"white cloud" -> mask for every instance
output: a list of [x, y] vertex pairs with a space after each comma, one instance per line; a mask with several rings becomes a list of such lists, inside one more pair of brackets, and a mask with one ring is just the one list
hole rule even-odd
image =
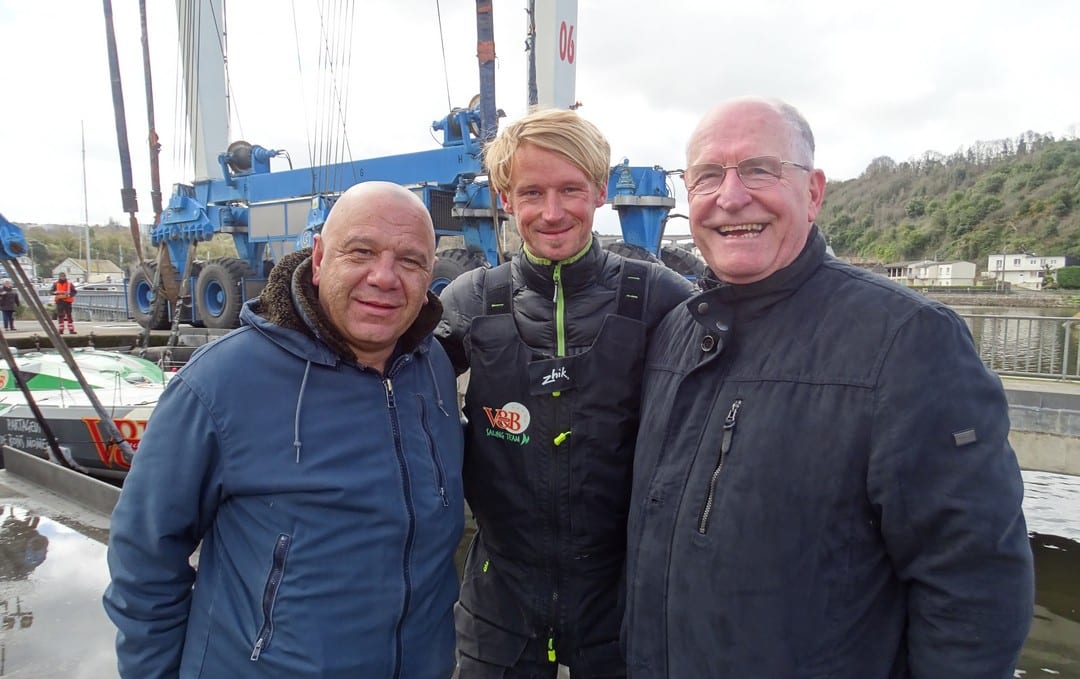
[[[581, 0], [579, 8], [577, 95], [584, 115], [598, 124], [612, 141], [614, 163], [627, 156], [633, 164], [681, 168], [685, 139], [700, 116], [715, 103], [730, 96], [754, 94], [782, 97], [799, 107], [814, 126], [818, 144], [817, 163], [833, 179], [856, 177], [875, 156], [904, 160], [932, 149], [946, 154], [978, 141], [1015, 136], [1028, 129], [1060, 135], [1075, 132], [1080, 119], [1080, 91], [1073, 86], [1080, 48], [1071, 33], [1080, 22], [1080, 3], [1050, 0], [1023, 6], [1003, 0], [916, 0], [885, 5], [846, 0], [816, 2], [714, 3], [697, 0]], [[234, 137], [289, 151], [297, 167], [339, 156], [360, 159], [434, 148], [430, 124], [478, 92], [474, 2], [441, 2], [442, 36], [434, 2], [427, 0], [351, 3], [351, 15], [329, 16], [328, 4], [279, 0], [234, 0], [227, 4]], [[0, 127], [0, 211], [15, 221], [83, 223], [80, 121], [85, 125], [89, 222], [101, 223], [112, 217], [124, 223], [101, 4], [82, 0], [0, 1], [0, 59], [4, 65], [5, 112]], [[175, 9], [172, 2], [148, 2], [158, 132], [162, 140], [162, 176], [167, 200], [171, 182], [187, 177], [176, 103], [177, 86]], [[143, 221], [151, 219], [141, 50], [136, 3], [114, 1], [134, 177]], [[501, 0], [495, 3], [498, 105], [513, 119], [525, 111], [525, 1]], [[314, 143], [338, 128], [319, 47], [340, 56], [346, 45], [322, 40], [319, 26], [345, 23], [352, 17], [351, 63], [336, 62], [335, 72], [348, 74], [347, 143]], [[617, 228], [611, 214], [597, 220], [605, 232]]]

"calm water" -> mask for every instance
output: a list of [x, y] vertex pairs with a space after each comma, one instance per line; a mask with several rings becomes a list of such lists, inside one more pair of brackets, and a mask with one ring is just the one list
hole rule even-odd
[[1035, 560], [1036, 582], [1036, 608], [1031, 632], [1016, 673], [1017, 677], [1052, 677], [1080, 679], [1080, 478], [1039, 472], [1024, 472], [1025, 486], [1025, 511]]
[[[0, 676], [34, 679], [107, 679], [116, 677], [113, 628], [99, 603], [108, 579], [102, 533], [87, 530], [64, 519], [26, 511], [18, 497], [7, 496], [0, 505]], [[1026, 488], [1025, 507], [1035, 559], [1037, 584], [1035, 619], [1016, 673], [1017, 677], [1050, 677], [1080, 679], [1080, 478], [1037, 472], [1024, 472]]]

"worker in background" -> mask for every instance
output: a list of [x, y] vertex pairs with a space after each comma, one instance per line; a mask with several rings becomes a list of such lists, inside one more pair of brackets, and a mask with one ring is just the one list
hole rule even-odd
[[60, 272], [57, 279], [53, 284], [50, 291], [53, 296], [56, 311], [59, 334], [64, 334], [65, 321], [70, 334], [77, 334], [72, 317], [72, 305], [77, 292], [74, 282], [69, 281], [65, 272]]
[[12, 286], [12, 281], [5, 277], [0, 284], [0, 311], [3, 317], [3, 330], [8, 331], [16, 331], [14, 320], [16, 312], [21, 303], [17, 292]]
[[[274, 266], [264, 291], [241, 310], [242, 327], [200, 349], [172, 379], [151, 416], [112, 517], [108, 557], [111, 581], [104, 597], [105, 609], [118, 628], [117, 649], [121, 677], [398, 677], [402, 679], [449, 677], [454, 667], [453, 607], [459, 586], [452, 557], [462, 535], [464, 508], [460, 475], [463, 441], [453, 368], [430, 334], [442, 315], [439, 299], [428, 291], [435, 259], [433, 223], [422, 202], [407, 189], [381, 181], [355, 185], [338, 199], [312, 249], [293, 252]], [[197, 573], [188, 563], [201, 541]]]
[[632, 449], [639, 421], [639, 392], [645, 348], [650, 333], [665, 313], [689, 295], [693, 287], [682, 277], [661, 265], [627, 260], [602, 249], [592, 234], [594, 210], [605, 203], [610, 167], [610, 145], [595, 127], [572, 111], [538, 111], [508, 126], [485, 150], [485, 164], [506, 211], [515, 217], [524, 243], [522, 252], [495, 269], [477, 269], [460, 276], [443, 291], [444, 321], [437, 332], [459, 373], [471, 368], [464, 408], [467, 419], [465, 475], [466, 497], [479, 525], [465, 567], [460, 603], [456, 611], [460, 679], [555, 677], [559, 664], [568, 666], [574, 679], [626, 676], [618, 643], [622, 606], [626, 515], [631, 479]]
[[1000, 380], [982, 364], [965, 322], [947, 307], [884, 278], [826, 255], [825, 240], [815, 224], [827, 181], [814, 164], [814, 139], [806, 119], [792, 106], [775, 100], [739, 99], [723, 103], [707, 115], [690, 137], [685, 174], [692, 236], [710, 268], [704, 291], [677, 307], [659, 327], [647, 356], [629, 528], [626, 640], [631, 676], [642, 679], [735, 677], [1010, 678], [1033, 617], [1032, 556], [1022, 510], [1023, 485], [1017, 459], [1008, 442], [1009, 409]]

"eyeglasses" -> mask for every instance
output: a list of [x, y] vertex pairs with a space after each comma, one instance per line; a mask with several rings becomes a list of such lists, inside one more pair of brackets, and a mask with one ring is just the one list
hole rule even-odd
[[748, 189], [760, 189], [775, 185], [782, 176], [783, 165], [792, 166], [808, 172], [812, 171], [812, 168], [792, 161], [784, 160], [776, 156], [761, 156], [742, 160], [733, 165], [703, 164], [691, 166], [684, 171], [683, 177], [689, 195], [706, 195], [716, 192], [724, 181], [727, 170], [734, 169], [742, 184]]

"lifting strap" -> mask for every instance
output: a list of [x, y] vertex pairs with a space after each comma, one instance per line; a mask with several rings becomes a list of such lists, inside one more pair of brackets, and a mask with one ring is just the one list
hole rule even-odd
[[648, 269], [646, 264], [640, 261], [625, 259], [622, 264], [617, 307], [616, 311], [617, 315], [637, 320], [641, 320], [643, 316], [647, 285], [647, 277]]

